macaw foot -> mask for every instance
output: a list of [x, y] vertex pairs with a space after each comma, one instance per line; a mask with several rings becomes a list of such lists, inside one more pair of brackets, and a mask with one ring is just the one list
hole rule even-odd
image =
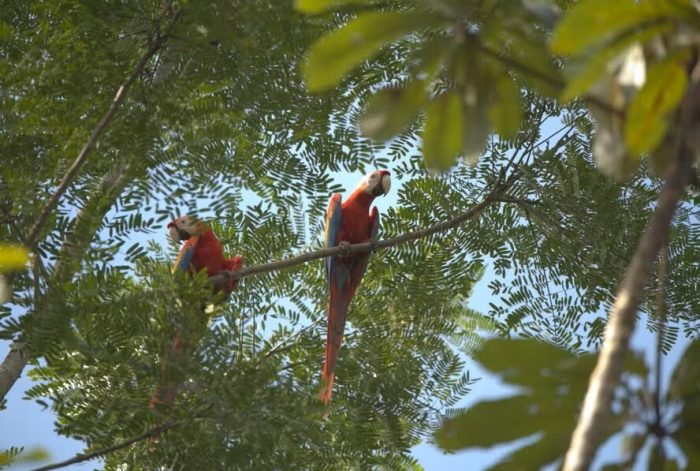
[[340, 241], [337, 246], [340, 250], [340, 253], [337, 255], [340, 257], [347, 257], [349, 254], [349, 249], [351, 245], [350, 242], [346, 241]]

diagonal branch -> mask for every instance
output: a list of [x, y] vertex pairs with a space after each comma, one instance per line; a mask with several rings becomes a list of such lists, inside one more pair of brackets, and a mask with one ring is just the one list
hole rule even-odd
[[[70, 260], [79, 259], [85, 247], [96, 233], [96, 221], [101, 220], [108, 211], [128, 181], [129, 164], [123, 164], [117, 166], [109, 172], [103, 176], [101, 183], [85, 207], [78, 213], [73, 222], [73, 227], [61, 250], [61, 255], [53, 273], [51, 280], [47, 280], [48, 286], [59, 285], [71, 275], [71, 267]], [[31, 356], [24, 342], [15, 342], [10, 348], [9, 352], [0, 364], [0, 401], [3, 400], [21, 374]], [[51, 292], [47, 290], [35, 306], [35, 314], [40, 316], [42, 307], [48, 303], [55, 302]], [[42, 328], [40, 323], [34, 328]]]
[[314, 251], [277, 261], [243, 268], [237, 271], [224, 271], [209, 278], [209, 282], [217, 286], [226, 284], [232, 279], [237, 279], [285, 269], [311, 261], [335, 255], [343, 255], [373, 251], [379, 249], [384, 249], [419, 239], [454, 228], [479, 215], [491, 204], [499, 200], [517, 177], [517, 175], [507, 182], [498, 184], [479, 202], [453, 218], [421, 229], [406, 233], [390, 239], [354, 244], [344, 247], [337, 246]]
[[168, 430], [183, 424], [183, 421], [166, 421], [161, 425], [151, 429], [141, 434], [109, 447], [103, 448], [87, 454], [79, 454], [72, 458], [64, 461], [51, 464], [34, 469], [31, 471], [46, 471], [65, 467], [71, 465], [80, 463], [94, 459], [130, 446], [149, 438], [155, 437]]
[[63, 195], [74, 180], [87, 159], [91, 151], [95, 146], [100, 137], [110, 124], [124, 100], [129, 89], [141, 74], [150, 59], [163, 45], [179, 16], [182, 10], [178, 10], [172, 17], [164, 32], [156, 36], [137, 63], [135, 68], [119, 88], [108, 110], [93, 130], [84, 146], [64, 176], [55, 191], [44, 205], [37, 219], [25, 241], [25, 245], [31, 249], [34, 248], [46, 223], [51, 212], [55, 209]]
[[566, 455], [563, 470], [569, 471], [589, 469], [596, 451], [604, 436], [614, 391], [621, 377], [643, 290], [649, 276], [650, 269], [660, 249], [667, 244], [673, 215], [688, 184], [689, 164], [690, 157], [682, 150], [675, 159], [661, 191], [656, 208], [641, 238], [632, 260], [627, 269], [610, 314], [603, 344], [596, 366], [591, 376], [588, 388], [579, 419]]

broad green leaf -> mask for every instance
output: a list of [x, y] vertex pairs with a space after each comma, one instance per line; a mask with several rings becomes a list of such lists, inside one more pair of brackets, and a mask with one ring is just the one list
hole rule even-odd
[[[556, 368], [559, 364], [577, 359], [573, 354], [561, 348], [540, 341], [528, 339], [509, 339], [495, 338], [486, 342], [484, 347], [475, 354], [475, 359], [484, 367], [490, 371], [497, 373], [506, 373], [516, 368], [527, 373], [536, 374], [541, 368]], [[516, 365], [513, 359], [521, 359]]]
[[562, 80], [560, 69], [555, 63], [551, 53], [545, 41], [533, 32], [529, 26], [518, 25], [520, 21], [528, 21], [523, 19], [516, 22], [511, 18], [501, 17], [490, 21], [481, 35], [482, 42], [490, 49], [499, 53], [513, 62], [508, 71], [516, 76], [524, 83], [545, 95], [555, 97], [560, 93]]
[[687, 55], [684, 50], [650, 67], [645, 84], [633, 99], [626, 114], [626, 120], [624, 132], [625, 141], [629, 150], [636, 154], [641, 154], [655, 148], [663, 137], [667, 128], [667, 115], [676, 108], [684, 94], [687, 86], [687, 77], [685, 66]]
[[426, 163], [429, 168], [440, 170], [447, 170], [454, 164], [456, 158], [462, 147], [463, 114], [461, 96], [453, 90], [439, 96], [428, 104], [426, 121], [423, 133], [423, 151]]
[[582, 53], [618, 34], [662, 15], [663, 11], [652, 8], [643, 8], [633, 0], [584, 0], [577, 3], [565, 16], [556, 29], [552, 38], [551, 47], [554, 52], [564, 55], [573, 55]]
[[403, 87], [396, 86], [383, 89], [374, 95], [360, 118], [360, 128], [363, 133], [378, 140], [386, 140], [403, 131], [414, 121], [420, 109], [426, 101], [427, 97], [425, 81], [416, 80]]
[[513, 440], [527, 436], [537, 431], [533, 424], [525, 420], [513, 420], [528, 417], [532, 404], [532, 399], [524, 394], [499, 400], [479, 402], [467, 410], [455, 417], [448, 419], [436, 432], [434, 436], [437, 446], [446, 451], [452, 451], [472, 447], [486, 447]]
[[682, 423], [680, 428], [672, 434], [672, 437], [681, 449], [687, 460], [687, 469], [698, 469], [700, 466], [700, 447], [698, 447], [698, 443], [700, 443], [700, 420], [698, 420], [693, 423]]
[[[666, 448], [663, 453], [658, 440], [654, 439], [651, 444], [651, 448], [648, 457], [647, 465], [646, 469], [653, 471], [675, 471], [680, 469], [676, 460], [671, 456], [669, 454], [668, 446], [664, 446]], [[686, 467], [683, 469], [695, 469], [691, 467]]]
[[[488, 469], [493, 471], [500, 470], [525, 469], [540, 469], [544, 466], [551, 463], [564, 454], [569, 444], [570, 438], [570, 433], [573, 428], [573, 417], [566, 426], [550, 433], [545, 433], [535, 442], [529, 445], [522, 447], [506, 457], [498, 463]], [[563, 416], [561, 422], [565, 424], [568, 423]]]
[[24, 268], [28, 260], [29, 254], [28, 249], [23, 246], [15, 244], [4, 244], [0, 243], [0, 273]]
[[689, 345], [686, 350], [673, 373], [669, 387], [668, 401], [677, 400], [700, 393], [700, 341], [696, 340]]
[[11, 25], [5, 22], [0, 22], [0, 42], [10, 39], [12, 35], [13, 31]]
[[529, 436], [541, 432], [548, 434], [558, 435], [574, 426], [574, 415], [578, 401], [573, 401], [562, 404], [536, 398], [530, 395], [518, 395], [504, 399], [479, 402], [457, 416], [449, 419], [435, 433], [436, 444], [443, 450], [450, 451], [473, 447], [487, 447]]
[[326, 90], [338, 84], [352, 68], [374, 55], [380, 47], [413, 31], [436, 25], [445, 20], [440, 16], [423, 12], [373, 12], [361, 15], [343, 27], [322, 37], [311, 46], [307, 60], [304, 65], [304, 76], [309, 90], [315, 92]]
[[517, 85], [506, 73], [498, 74], [494, 79], [494, 99], [489, 108], [489, 118], [496, 132], [506, 139], [512, 138], [516, 135], [521, 123], [522, 115], [520, 91]]
[[426, 81], [430, 81], [436, 78], [442, 69], [446, 59], [452, 51], [455, 46], [454, 40], [450, 37], [441, 36], [426, 41], [415, 54], [413, 60], [410, 61], [410, 66], [409, 71], [412, 76], [421, 76]]
[[609, 62], [615, 58], [622, 50], [635, 43], [644, 43], [655, 36], [669, 31], [674, 26], [670, 23], [663, 23], [637, 32], [626, 35], [603, 49], [592, 53], [583, 58], [578, 62], [574, 62], [566, 69], [570, 77], [565, 89], [561, 94], [560, 100], [565, 103], [570, 101], [577, 96], [586, 92], [605, 72]]
[[348, 4], [364, 4], [369, 3], [369, 0], [295, 0], [295, 6], [297, 10], [307, 13], [314, 14], [319, 13]]
[[471, 163], [475, 163], [485, 150], [488, 137], [491, 131], [487, 107], [488, 101], [480, 97], [475, 103], [463, 106], [462, 152], [467, 160]]

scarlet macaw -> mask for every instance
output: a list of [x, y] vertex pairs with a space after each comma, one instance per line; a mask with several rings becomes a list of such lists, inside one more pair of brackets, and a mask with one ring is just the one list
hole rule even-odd
[[[170, 222], [167, 226], [171, 239], [176, 243], [185, 242], [174, 263], [172, 269], [173, 273], [180, 271], [188, 272], [195, 274], [206, 268], [209, 277], [214, 276], [225, 270], [236, 271], [242, 268], [243, 260], [239, 255], [229, 259], [224, 258], [223, 250], [220, 242], [210, 227], [201, 221], [192, 224], [187, 216], [182, 216]], [[168, 356], [172, 358], [172, 363], [177, 363], [184, 353], [184, 343], [178, 331], [173, 343], [164, 356], [161, 371], [162, 381], [165, 385], [162, 394], [157, 388], [152, 396], [148, 407], [154, 410], [158, 403], [170, 403], [174, 400], [176, 387], [169, 381], [165, 380]], [[227, 296], [237, 287], [238, 280], [231, 280], [229, 284], [223, 287], [223, 291]]]
[[[325, 247], [344, 246], [365, 242], [376, 239], [379, 224], [379, 215], [377, 207], [369, 208], [375, 197], [387, 194], [391, 184], [390, 173], [386, 170], [376, 170], [367, 175], [344, 203], [339, 193], [333, 194], [330, 200], [325, 221]], [[366, 270], [371, 252], [334, 256], [326, 258], [327, 278], [330, 294], [328, 313], [328, 325], [325, 358], [322, 374], [322, 387], [320, 398], [327, 407], [331, 399], [337, 355], [342, 341], [349, 304]]]
[[[176, 243], [185, 242], [173, 266], [173, 273], [179, 270], [196, 273], [206, 267], [209, 277], [214, 276], [224, 270], [237, 271], [242, 267], [242, 256], [237, 256], [225, 260], [220, 242], [211, 228], [201, 221], [192, 224], [188, 216], [182, 216], [170, 222], [167, 226], [171, 239]], [[225, 294], [230, 294], [236, 287], [238, 280], [233, 280], [224, 288]]]

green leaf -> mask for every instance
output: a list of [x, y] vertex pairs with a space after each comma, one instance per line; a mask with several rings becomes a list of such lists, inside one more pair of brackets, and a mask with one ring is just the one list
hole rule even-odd
[[307, 60], [304, 65], [304, 76], [309, 90], [315, 92], [326, 90], [338, 84], [351, 69], [372, 56], [385, 44], [416, 30], [436, 25], [443, 21], [443, 17], [423, 12], [373, 12], [361, 15], [343, 27], [322, 37], [311, 46]]
[[364, 134], [379, 140], [386, 140], [403, 131], [414, 121], [420, 109], [426, 101], [427, 97], [425, 81], [416, 80], [403, 87], [396, 86], [383, 89], [374, 95], [360, 118], [360, 129]]
[[566, 104], [577, 96], [586, 92], [605, 72], [609, 62], [615, 58], [623, 49], [637, 42], [644, 43], [657, 35], [668, 32], [673, 26], [671, 23], [665, 23], [637, 32], [626, 35], [622, 38], [602, 50], [589, 54], [586, 58], [577, 63], [573, 63], [566, 69], [570, 77], [565, 89], [561, 94], [560, 100]]
[[514, 418], [523, 418], [527, 416], [532, 404], [531, 397], [524, 395], [519, 395], [499, 400], [479, 402], [464, 412], [453, 418], [448, 419], [436, 432], [434, 436], [437, 446], [446, 451], [452, 451], [472, 447], [486, 447], [514, 440], [534, 433], [536, 430], [532, 423], [524, 420], [514, 420]]
[[656, 18], [663, 14], [663, 10], [647, 7], [642, 7], [633, 0], [616, 0], [612, 2], [608, 0], [584, 0], [579, 2], [567, 13], [554, 32], [550, 48], [556, 53], [564, 55], [573, 55], [582, 53], [614, 36], [651, 19]]
[[369, 0], [295, 0], [295, 8], [300, 11], [311, 14], [316, 14], [348, 4], [364, 4], [369, 3]]
[[700, 341], [696, 340], [689, 345], [686, 350], [673, 373], [669, 387], [668, 401], [677, 400], [700, 393]]
[[[453, 418], [448, 419], [434, 435], [437, 446], [446, 451], [455, 451], [461, 449], [475, 447], [486, 447], [526, 437], [539, 432], [554, 436], [562, 435], [567, 436], [567, 431], [573, 428], [575, 411], [578, 401], [558, 403], [547, 400], [540, 400], [530, 395], [519, 395], [503, 399], [480, 402]], [[566, 415], [571, 411], [571, 417]], [[566, 446], [566, 439], [562, 447]]]
[[685, 66], [687, 55], [686, 51], [682, 51], [656, 64], [649, 69], [646, 81], [644, 85], [634, 98], [628, 109], [624, 132], [625, 141], [629, 150], [636, 154], [641, 154], [655, 148], [664, 136], [668, 124], [666, 119], [667, 115], [675, 109], [683, 96], [687, 86], [687, 77]]
[[423, 133], [423, 151], [426, 163], [429, 168], [440, 170], [448, 170], [454, 163], [456, 158], [462, 147], [463, 113], [461, 96], [453, 90], [439, 96], [428, 104], [426, 122]]
[[472, 104], [463, 106], [462, 152], [470, 163], [475, 163], [484, 151], [486, 147], [487, 140], [491, 130], [490, 122], [488, 117], [487, 100], [480, 97]]
[[674, 441], [678, 444], [687, 460], [687, 469], [697, 469], [700, 465], [700, 448], [698, 445], [700, 438], [700, 420], [693, 423], [680, 424], [684, 426], [672, 434]]
[[570, 438], [570, 433], [573, 428], [573, 420], [570, 427], [565, 428], [561, 428], [554, 433], [548, 433], [544, 434], [535, 442], [519, 449], [507, 456], [501, 461], [488, 469], [493, 471], [500, 470], [525, 469], [540, 469], [544, 466], [551, 463], [561, 456], [568, 446]]
[[475, 359], [484, 367], [490, 371], [497, 373], [508, 373], [514, 370], [514, 359], [528, 359], [518, 362], [517, 368], [527, 374], [536, 374], [541, 368], [553, 368], [562, 363], [577, 359], [572, 353], [558, 347], [539, 341], [528, 339], [509, 339], [495, 338], [486, 342], [483, 348], [475, 354]]
[[0, 273], [15, 270], [23, 269], [28, 261], [29, 253], [28, 249], [23, 246], [15, 244], [0, 244]]
[[490, 104], [489, 111], [489, 115], [490, 121], [493, 125], [496, 132], [506, 139], [512, 138], [516, 135], [521, 123], [522, 115], [520, 91], [517, 85], [505, 72], [497, 75], [494, 80], [494, 101]]

